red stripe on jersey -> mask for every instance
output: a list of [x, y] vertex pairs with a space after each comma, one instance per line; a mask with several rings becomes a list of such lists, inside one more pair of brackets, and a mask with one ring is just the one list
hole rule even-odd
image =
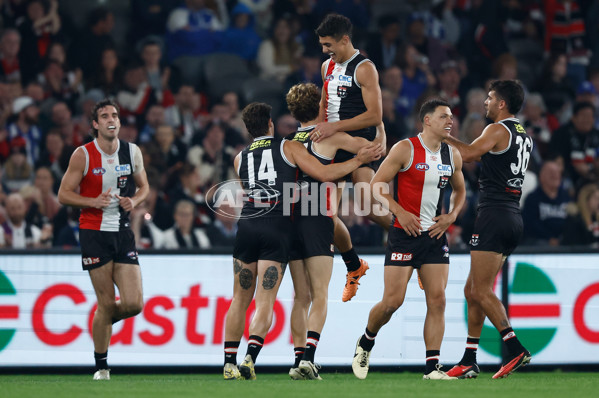
[[[329, 81], [327, 78], [327, 76], [331, 75], [333, 72], [335, 64], [332, 60], [330, 60], [325, 74], [325, 80], [323, 83], [324, 89], [323, 87], [325, 94], [326, 92], [326, 101], [325, 110], [329, 109], [328, 108], [329, 98], [328, 89]], [[325, 112], [325, 122], [328, 121], [328, 112]]]
[[[85, 145], [88, 153], [89, 161], [87, 173], [83, 178], [80, 185], [80, 195], [86, 197], [96, 197], [102, 193], [102, 156], [95, 146], [93, 141]], [[85, 229], [100, 230], [103, 213], [102, 209], [90, 208], [85, 208], [81, 210], [80, 223], [80, 228]]]
[[[397, 200], [403, 209], [419, 217], [421, 209], [422, 193], [425, 177], [425, 171], [415, 169], [417, 164], [426, 163], [426, 153], [420, 142], [418, 136], [410, 138], [413, 148], [413, 156], [412, 163], [407, 171], [397, 173], [396, 184], [396, 194]], [[398, 228], [402, 228], [396, 217], [393, 225]]]

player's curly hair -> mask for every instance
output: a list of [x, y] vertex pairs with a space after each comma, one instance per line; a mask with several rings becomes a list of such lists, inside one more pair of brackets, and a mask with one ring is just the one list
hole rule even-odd
[[301, 123], [305, 123], [314, 120], [318, 117], [321, 94], [317, 86], [312, 83], [300, 83], [291, 87], [286, 96], [286, 100], [288, 108], [292, 116]]

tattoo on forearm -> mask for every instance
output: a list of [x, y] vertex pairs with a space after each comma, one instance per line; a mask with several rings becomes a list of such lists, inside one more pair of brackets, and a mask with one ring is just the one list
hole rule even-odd
[[245, 268], [240, 271], [239, 276], [239, 281], [240, 285], [244, 290], [248, 290], [252, 285], [254, 278], [252, 271], [246, 268]]
[[234, 264], [234, 273], [237, 274], [242, 270], [242, 266], [240, 262], [236, 259], [233, 260]]
[[265, 290], [270, 290], [274, 288], [278, 281], [279, 277], [277, 268], [274, 266], [270, 266], [264, 273], [262, 285]]

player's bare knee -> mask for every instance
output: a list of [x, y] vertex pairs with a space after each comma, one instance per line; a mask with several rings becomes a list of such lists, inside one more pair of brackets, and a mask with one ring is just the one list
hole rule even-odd
[[446, 303], [446, 299], [444, 294], [437, 294], [427, 298], [427, 307], [429, 311], [442, 312], [446, 311], [445, 310]]

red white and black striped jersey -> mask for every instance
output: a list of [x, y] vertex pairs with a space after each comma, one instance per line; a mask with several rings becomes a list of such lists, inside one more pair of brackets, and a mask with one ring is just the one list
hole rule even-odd
[[[341, 64], [336, 64], [332, 59], [326, 60], [325, 69], [324, 90], [326, 94], [326, 112], [325, 116], [327, 122], [335, 122], [341, 120], [350, 119], [358, 115], [363, 113], [367, 110], [363, 100], [361, 88], [360, 84], [357, 79], [356, 72], [357, 68], [363, 63], [372, 61], [361, 55], [357, 49], [353, 56]], [[347, 133], [353, 136], [359, 136], [371, 141], [375, 139], [376, 133], [375, 126], [369, 128], [353, 131], [347, 131]]]
[[[396, 174], [394, 198], [405, 210], [419, 217], [423, 231], [427, 231], [434, 223], [433, 217], [441, 214], [444, 189], [447, 185], [455, 170], [452, 149], [445, 143], [441, 143], [440, 149], [434, 152], [425, 146], [420, 135], [408, 139], [411, 145], [411, 159], [407, 166]], [[393, 227], [402, 228], [394, 216]]]
[[86, 197], [96, 197], [110, 188], [112, 197], [110, 204], [105, 209], [89, 208], [82, 209], [80, 217], [80, 229], [88, 229], [115, 232], [125, 228], [129, 228], [129, 213], [120, 206], [115, 194], [124, 197], [133, 197], [136, 191], [136, 187], [133, 175], [141, 166], [134, 163], [134, 153], [136, 145], [120, 140], [116, 151], [111, 155], [104, 153], [100, 148], [96, 140], [81, 147], [86, 155], [86, 163], [80, 187], [80, 195]]

